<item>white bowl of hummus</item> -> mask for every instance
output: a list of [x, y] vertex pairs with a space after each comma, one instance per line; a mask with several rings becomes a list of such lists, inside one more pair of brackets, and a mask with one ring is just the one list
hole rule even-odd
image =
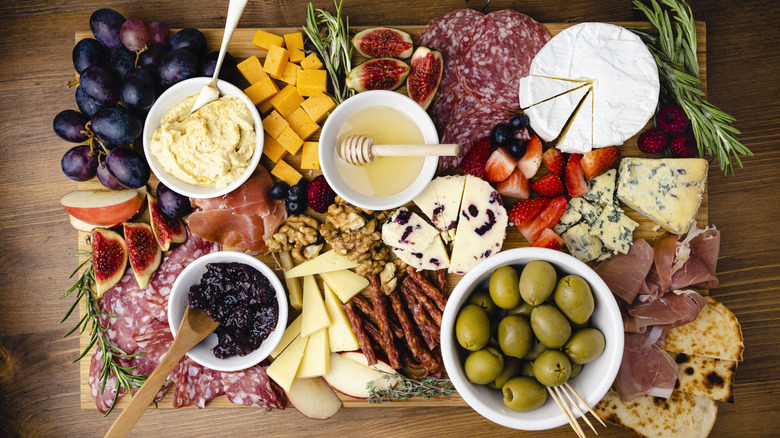
[[253, 103], [240, 89], [225, 81], [219, 80], [217, 86], [222, 96], [190, 115], [190, 110], [199, 92], [212, 78], [199, 77], [182, 81], [172, 86], [159, 97], [147, 115], [143, 135], [145, 156], [153, 172], [160, 181], [177, 193], [194, 198], [211, 198], [221, 196], [234, 190], [246, 181], [259, 163], [263, 148], [263, 130], [261, 117]]

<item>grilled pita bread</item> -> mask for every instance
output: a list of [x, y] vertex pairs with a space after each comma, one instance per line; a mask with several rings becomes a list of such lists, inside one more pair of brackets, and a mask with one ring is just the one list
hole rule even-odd
[[665, 344], [663, 349], [668, 351], [728, 360], [741, 361], [743, 356], [744, 346], [741, 327], [734, 314], [724, 305], [710, 296], [706, 298], [706, 304], [697, 317], [693, 322], [671, 329], [667, 332]]
[[682, 353], [670, 353], [680, 367], [676, 389], [683, 392], [707, 397], [719, 401], [733, 403], [733, 382], [738, 362], [733, 360], [709, 358], [705, 356], [689, 355]]

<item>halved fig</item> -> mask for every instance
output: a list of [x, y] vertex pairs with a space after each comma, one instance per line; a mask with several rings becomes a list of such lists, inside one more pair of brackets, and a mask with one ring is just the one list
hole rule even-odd
[[405, 59], [412, 55], [413, 45], [412, 38], [408, 33], [395, 29], [383, 27], [374, 27], [362, 31], [356, 34], [352, 40], [352, 44], [359, 54], [367, 58], [394, 58]]
[[90, 234], [90, 242], [92, 254], [93, 269], [95, 275], [97, 296], [100, 297], [117, 283], [123, 277], [128, 261], [128, 253], [126, 244], [122, 236], [115, 232], [104, 228], [94, 228]]
[[412, 56], [411, 63], [411, 72], [407, 81], [407, 88], [410, 99], [411, 98], [421, 105], [423, 109], [427, 109], [434, 97], [441, 81], [443, 69], [443, 59], [441, 53], [421, 46], [417, 48]]
[[156, 199], [152, 196], [148, 194], [148, 202], [151, 226], [155, 238], [159, 246], [162, 251], [168, 251], [172, 243], [183, 243], [187, 237], [187, 231], [181, 219], [175, 218], [171, 218], [162, 213]]
[[346, 85], [358, 92], [373, 90], [393, 90], [401, 86], [408, 75], [410, 71], [409, 65], [400, 60], [392, 58], [379, 58], [369, 60], [352, 69], [346, 77]]
[[162, 257], [161, 251], [151, 227], [147, 224], [143, 223], [136, 223], [126, 222], [122, 224], [128, 253], [128, 259], [136, 280], [141, 290], [148, 286], [151, 276], [157, 269], [160, 265]]

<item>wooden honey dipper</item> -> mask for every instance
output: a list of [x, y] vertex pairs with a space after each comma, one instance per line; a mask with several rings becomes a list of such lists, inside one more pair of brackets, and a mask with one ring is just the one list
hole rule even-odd
[[375, 156], [455, 156], [458, 154], [459, 144], [436, 144], [414, 145], [376, 145], [373, 138], [359, 135], [354, 135], [348, 137], [341, 142], [339, 150], [339, 156], [347, 162], [356, 165], [364, 165], [372, 162]]

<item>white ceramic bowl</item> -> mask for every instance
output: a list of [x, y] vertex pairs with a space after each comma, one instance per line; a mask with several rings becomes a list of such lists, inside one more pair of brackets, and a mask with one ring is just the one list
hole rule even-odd
[[[592, 362], [584, 365], [580, 375], [568, 381], [591, 407], [600, 401], [613, 383], [622, 359], [624, 342], [623, 323], [617, 304], [609, 288], [597, 274], [586, 265], [573, 257], [558, 251], [540, 248], [518, 248], [501, 252], [478, 265], [463, 277], [450, 296], [444, 312], [441, 333], [441, 348], [445, 367], [448, 375], [460, 395], [473, 409], [486, 418], [505, 427], [524, 430], [544, 430], [554, 428], [568, 423], [562, 412], [549, 396], [543, 406], [531, 411], [521, 412], [510, 410], [504, 404], [502, 391], [485, 386], [469, 383], [462, 366], [468, 353], [457, 342], [454, 331], [457, 315], [472, 293], [479, 287], [486, 287], [491, 273], [501, 266], [509, 265], [520, 267], [533, 260], [544, 260], [550, 262], [557, 270], [559, 277], [575, 273], [589, 282], [595, 299], [595, 308], [591, 318], [591, 326], [597, 328], [604, 334], [606, 341], [605, 349], [601, 356]], [[579, 406], [586, 412], [584, 404]]]
[[154, 175], [168, 187], [179, 194], [194, 198], [212, 198], [224, 195], [234, 190], [244, 183], [254, 171], [258, 164], [262, 155], [264, 140], [262, 120], [256, 107], [243, 91], [226, 81], [218, 80], [217, 87], [222, 95], [236, 96], [246, 103], [254, 120], [256, 139], [255, 150], [245, 171], [236, 181], [222, 188], [195, 185], [187, 183], [166, 172], [157, 159], [151, 154], [150, 147], [153, 134], [161, 125], [161, 121], [165, 114], [182, 100], [190, 96], [197, 95], [203, 87], [212, 80], [207, 77], [197, 77], [182, 81], [168, 88], [155, 102], [148, 114], [144, 125], [143, 140], [144, 153]]
[[274, 289], [279, 307], [277, 326], [262, 343], [258, 349], [244, 356], [235, 356], [225, 359], [215, 357], [212, 350], [219, 340], [214, 332], [186, 353], [195, 362], [212, 369], [222, 371], [236, 371], [248, 368], [260, 362], [267, 357], [280, 341], [287, 324], [288, 316], [288, 304], [285, 290], [277, 276], [269, 267], [259, 260], [246, 254], [230, 251], [221, 251], [206, 255], [197, 259], [185, 268], [173, 284], [169, 299], [168, 312], [169, 325], [174, 336], [177, 332], [185, 311], [188, 306], [188, 293], [191, 286], [200, 283], [201, 278], [206, 271], [206, 263], [225, 263], [236, 262], [246, 264], [255, 268], [267, 278]]
[[329, 184], [337, 194], [350, 203], [359, 207], [372, 210], [383, 210], [398, 207], [407, 203], [421, 193], [432, 179], [438, 166], [438, 157], [432, 156], [425, 158], [421, 172], [411, 185], [395, 195], [383, 197], [368, 196], [357, 191], [344, 181], [336, 168], [337, 153], [336, 142], [340, 128], [352, 115], [366, 108], [376, 106], [386, 106], [391, 107], [403, 113], [415, 122], [422, 133], [425, 144], [439, 144], [439, 139], [434, 124], [426, 112], [421, 106], [408, 97], [394, 91], [374, 90], [357, 94], [339, 105], [330, 115], [323, 126], [319, 140], [319, 157], [321, 170]]

